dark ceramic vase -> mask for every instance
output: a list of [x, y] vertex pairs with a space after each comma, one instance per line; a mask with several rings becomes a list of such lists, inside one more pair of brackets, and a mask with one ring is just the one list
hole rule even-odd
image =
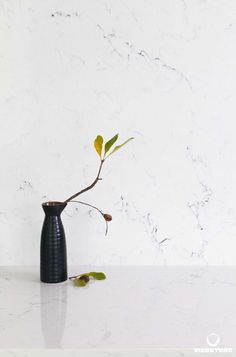
[[64, 281], [68, 279], [67, 270], [67, 258], [66, 245], [65, 234], [62, 222], [60, 216], [67, 204], [63, 202], [47, 202], [42, 204], [43, 209], [45, 213], [41, 236], [40, 259], [40, 278], [42, 282], [49, 283], [59, 283]]

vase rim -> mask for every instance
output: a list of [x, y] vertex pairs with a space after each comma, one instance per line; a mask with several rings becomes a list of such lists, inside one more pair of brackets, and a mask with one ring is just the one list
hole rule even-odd
[[50, 207], [54, 206], [67, 205], [67, 204], [66, 202], [54, 201], [50, 201], [42, 203], [42, 206]]

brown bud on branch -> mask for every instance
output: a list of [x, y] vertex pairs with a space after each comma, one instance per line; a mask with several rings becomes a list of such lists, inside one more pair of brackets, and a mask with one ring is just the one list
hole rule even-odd
[[109, 222], [110, 221], [112, 220], [112, 216], [109, 214], [103, 214], [104, 219]]

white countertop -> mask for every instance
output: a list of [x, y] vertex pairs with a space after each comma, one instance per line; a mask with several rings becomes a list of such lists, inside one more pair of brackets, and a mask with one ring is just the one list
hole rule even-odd
[[[58, 284], [45, 284], [39, 282], [39, 267], [0, 267], [0, 349], [43, 349], [47, 348], [82, 349], [89, 355], [90, 350], [104, 350], [108, 349], [117, 351], [114, 356], [121, 356], [118, 351], [128, 349], [147, 350], [164, 348], [177, 349], [209, 348], [207, 340], [214, 343], [215, 333], [221, 338], [216, 348], [236, 348], [236, 267], [198, 267], [117, 266], [95, 267], [81, 266], [69, 268], [69, 276], [90, 271], [104, 271], [108, 278], [103, 281], [94, 281], [84, 288], [77, 288], [69, 281]], [[5, 356], [2, 351], [1, 357]]]

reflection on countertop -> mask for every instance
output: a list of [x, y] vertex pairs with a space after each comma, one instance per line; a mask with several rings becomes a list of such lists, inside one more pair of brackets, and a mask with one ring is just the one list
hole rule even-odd
[[66, 318], [67, 302], [67, 293], [68, 285], [67, 283], [57, 284], [44, 284], [40, 283], [40, 301], [41, 323], [42, 333], [44, 337], [45, 341], [45, 348], [52, 348], [56, 346], [61, 349], [61, 343], [65, 327]]

